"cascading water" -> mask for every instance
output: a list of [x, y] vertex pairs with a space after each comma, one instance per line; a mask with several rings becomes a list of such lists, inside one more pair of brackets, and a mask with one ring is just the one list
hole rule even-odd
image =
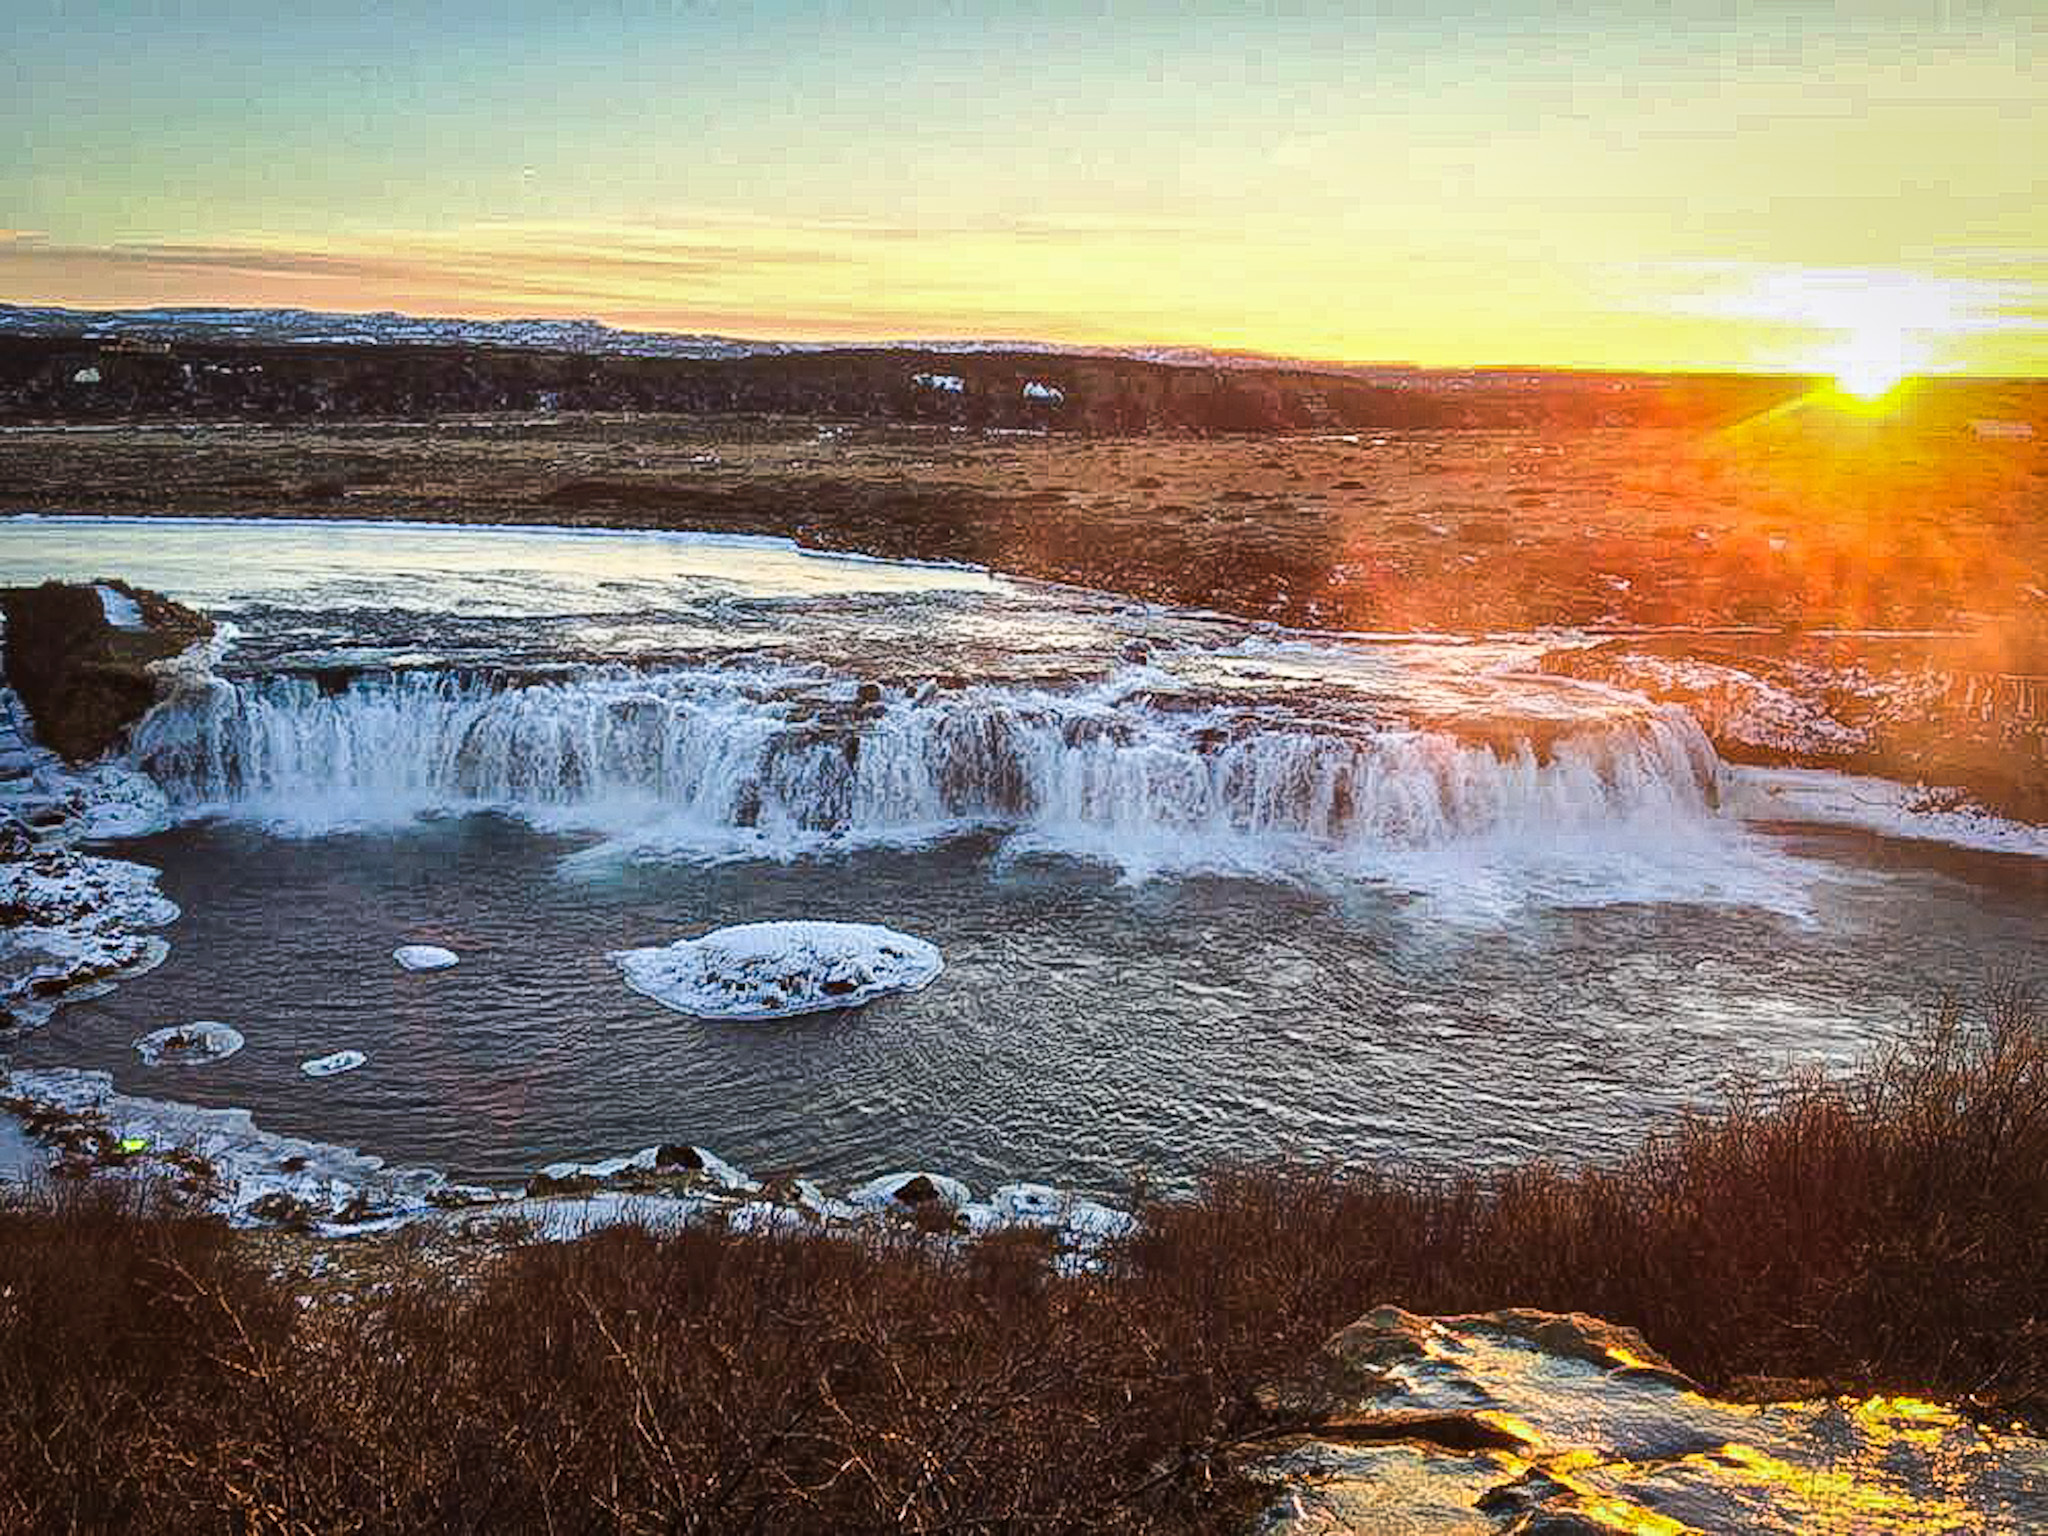
[[973, 827], [1001, 827], [1059, 851], [1113, 853], [1118, 860], [1199, 865], [1228, 849], [1231, 863], [1264, 844], [1338, 856], [1436, 848], [1477, 839], [1550, 839], [1627, 824], [1695, 825], [1713, 816], [1718, 761], [1698, 727], [1677, 710], [1608, 708], [1545, 741], [1475, 744], [1446, 729], [1185, 694], [1162, 697], [1160, 675], [1136, 666], [1094, 686], [1062, 691], [993, 685], [878, 687], [795, 669], [587, 670], [556, 681], [507, 682], [476, 674], [417, 672], [362, 677], [336, 692], [303, 678], [208, 682], [154, 713], [139, 731], [132, 754], [184, 814], [222, 812], [316, 826], [488, 808], [637, 840], [791, 857], [831, 844], [920, 841]]

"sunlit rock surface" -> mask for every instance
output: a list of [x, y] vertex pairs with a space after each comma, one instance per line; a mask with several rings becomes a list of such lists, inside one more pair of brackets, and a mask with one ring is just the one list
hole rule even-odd
[[1943, 1408], [1905, 1398], [1746, 1405], [1711, 1400], [1631, 1331], [1585, 1317], [1516, 1311], [1434, 1320], [1383, 1307], [1332, 1338], [1306, 1380], [1267, 1393], [1270, 1409], [1307, 1416], [1318, 1428], [1262, 1465], [1277, 1494], [1255, 1528], [1265, 1536], [1430, 1533], [1677, 1536], [1689, 1532], [1860, 1536], [1864, 1533], [2028, 1532], [2048, 1529], [2048, 1441], [1983, 1431]]

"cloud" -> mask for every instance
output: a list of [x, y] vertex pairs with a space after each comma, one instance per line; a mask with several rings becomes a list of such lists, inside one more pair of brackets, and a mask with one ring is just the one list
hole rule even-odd
[[1892, 267], [1823, 267], [1740, 261], [1702, 261], [1664, 265], [1668, 291], [1651, 299], [1652, 306], [1671, 313], [1760, 322], [1837, 333], [1878, 329], [1943, 336], [2048, 330], [2048, 282], [2006, 277], [1950, 276]]
[[137, 306], [215, 305], [464, 314], [480, 317], [587, 316], [622, 325], [827, 339], [874, 339], [904, 335], [1017, 335], [1072, 340], [1121, 329], [1114, 320], [1091, 320], [1056, 301], [1037, 303], [991, 273], [991, 242], [922, 232], [915, 247], [894, 227], [837, 220], [784, 224], [743, 218], [714, 218], [684, 229], [655, 222], [590, 224], [495, 221], [447, 231], [389, 233], [343, 244], [273, 240], [133, 241], [101, 245], [0, 240], [0, 301], [110, 308]]

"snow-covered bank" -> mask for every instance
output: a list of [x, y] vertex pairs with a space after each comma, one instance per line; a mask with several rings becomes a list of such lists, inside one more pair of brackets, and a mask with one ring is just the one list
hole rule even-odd
[[695, 1223], [723, 1223], [739, 1231], [822, 1233], [904, 1228], [941, 1241], [951, 1234], [965, 1241], [1011, 1226], [1044, 1230], [1068, 1267], [1084, 1266], [1101, 1246], [1136, 1230], [1130, 1214], [1080, 1195], [1034, 1184], [1004, 1185], [980, 1203], [962, 1181], [934, 1173], [885, 1174], [839, 1197], [802, 1178], [763, 1184], [707, 1149], [673, 1142], [598, 1161], [550, 1163], [518, 1190], [454, 1184], [432, 1169], [387, 1167], [382, 1159], [344, 1147], [265, 1131], [244, 1108], [215, 1109], [118, 1093], [104, 1072], [48, 1068], [0, 1077], [0, 1183], [66, 1173], [166, 1181], [243, 1228], [290, 1227], [340, 1239], [421, 1221], [485, 1222], [540, 1239], [568, 1240], [605, 1226], [629, 1224], [660, 1232]]
[[245, 1108], [216, 1109], [118, 1093], [108, 1073], [59, 1068], [13, 1072], [0, 1081], [0, 1106], [57, 1151], [53, 1163], [122, 1176], [170, 1178], [239, 1226], [301, 1225], [336, 1234], [384, 1227], [448, 1206], [495, 1200], [493, 1191], [453, 1185], [432, 1169], [388, 1169], [382, 1159], [333, 1145], [264, 1131]]
[[1854, 826], [1896, 838], [1930, 841], [1976, 850], [2048, 858], [2048, 827], [2003, 818], [1923, 787], [1817, 769], [1731, 768], [1727, 803], [1734, 813], [1757, 820]]

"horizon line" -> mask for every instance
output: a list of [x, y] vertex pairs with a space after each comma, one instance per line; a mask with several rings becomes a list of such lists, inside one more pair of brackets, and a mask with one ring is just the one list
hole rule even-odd
[[[1026, 336], [959, 335], [836, 337], [732, 331], [700, 331], [616, 324], [589, 314], [434, 314], [384, 308], [313, 308], [304, 306], [199, 303], [88, 306], [0, 298], [0, 313], [38, 312], [87, 319], [100, 316], [297, 315], [365, 320], [386, 317], [428, 324], [510, 326], [529, 323], [590, 326], [617, 336], [798, 348], [810, 351], [933, 351], [964, 347], [990, 352], [1015, 350], [1070, 357], [1118, 357], [1165, 366], [1191, 366], [1140, 353], [1186, 353], [1241, 360], [1277, 370], [1384, 370], [1420, 374], [1499, 373], [1521, 372], [1606, 377], [1826, 380], [1833, 376], [1826, 369], [1682, 365], [1618, 367], [1585, 364], [1503, 361], [1428, 364], [1410, 360], [1276, 352], [1173, 340], [1074, 342]], [[1957, 367], [1905, 375], [1901, 382], [2045, 383], [2048, 374], [2000, 373]], [[232, 338], [246, 345], [262, 344], [264, 338]], [[434, 345], [430, 342], [387, 342], [382, 345]], [[272, 343], [313, 347], [317, 341]]]

